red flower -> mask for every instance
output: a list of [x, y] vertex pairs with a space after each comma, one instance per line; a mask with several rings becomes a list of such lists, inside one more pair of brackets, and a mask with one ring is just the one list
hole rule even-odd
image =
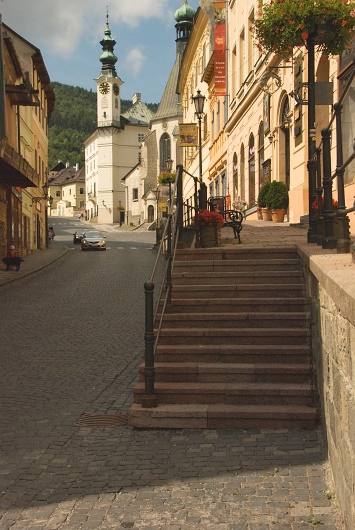
[[[205, 210], [200, 210], [198, 214], [198, 218], [199, 224], [201, 228], [206, 227], [211, 227], [222, 228], [222, 227], [224, 223], [224, 219], [222, 215], [217, 212], [213, 211]], [[194, 223], [195, 221], [195, 217], [193, 221]]]
[[[312, 204], [312, 208], [318, 211], [318, 195]], [[332, 207], [335, 208], [338, 206], [338, 201], [332, 199]], [[324, 209], [324, 196], [322, 196], [322, 209]]]

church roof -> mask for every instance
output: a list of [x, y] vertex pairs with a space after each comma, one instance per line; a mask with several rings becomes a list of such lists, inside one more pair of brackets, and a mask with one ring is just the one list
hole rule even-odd
[[153, 121], [171, 117], [176, 115], [178, 112], [178, 94], [176, 93], [180, 67], [182, 58], [182, 54], [178, 53], [176, 57], [175, 62], [172, 69], [158, 108], [153, 118]]
[[138, 100], [125, 112], [121, 115], [126, 119], [132, 124], [137, 125], [149, 125], [150, 122], [153, 116], [153, 112], [148, 108], [146, 104], [139, 100]]

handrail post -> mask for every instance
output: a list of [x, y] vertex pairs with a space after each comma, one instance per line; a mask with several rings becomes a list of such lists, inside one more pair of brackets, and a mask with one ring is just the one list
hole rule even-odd
[[337, 253], [350, 253], [350, 239], [348, 218], [346, 214], [344, 179], [345, 168], [343, 166], [342, 126], [342, 111], [343, 105], [339, 103], [335, 103], [333, 108], [335, 113], [336, 123], [336, 141], [337, 163], [336, 168], [338, 195], [338, 204], [337, 211], [339, 230], [339, 237], [337, 241]]
[[324, 237], [322, 243], [322, 248], [332, 249], [336, 247], [336, 240], [334, 237], [334, 217], [332, 197], [332, 187], [331, 164], [331, 156], [330, 152], [331, 148], [331, 131], [328, 129], [323, 129], [321, 132], [323, 139], [323, 178], [324, 200]]
[[179, 243], [182, 239], [183, 227], [183, 214], [184, 216], [183, 207], [183, 187], [182, 183], [183, 165], [177, 165], [176, 188], [176, 196], [177, 212], [177, 216], [176, 225], [179, 232]]
[[167, 253], [167, 261], [168, 259], [167, 268], [167, 272], [166, 287], [168, 295], [167, 302], [169, 304], [171, 304], [171, 299], [172, 277], [172, 229], [171, 231], [172, 217], [170, 213], [169, 212], [168, 219], [168, 224]]
[[149, 281], [144, 284], [145, 298], [145, 332], [144, 336], [145, 346], [145, 366], [144, 370], [145, 392], [142, 398], [142, 408], [155, 408], [157, 405], [157, 399], [154, 393], [155, 389], [154, 388], [155, 370], [154, 365], [154, 346], [155, 342], [154, 327], [154, 283]]
[[316, 157], [316, 178], [317, 187], [316, 189], [318, 210], [317, 213], [317, 245], [321, 245], [324, 235], [324, 219], [323, 215], [322, 194], [321, 171], [321, 150], [318, 146], [315, 151]]

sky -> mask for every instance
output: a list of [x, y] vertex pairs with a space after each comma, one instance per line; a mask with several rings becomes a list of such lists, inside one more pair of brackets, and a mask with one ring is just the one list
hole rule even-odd
[[[13, 0], [0, 0], [0, 11], [3, 22], [41, 51], [51, 81], [96, 90], [96, 83], [92, 80], [100, 75], [101, 69], [99, 58], [102, 52], [100, 41], [103, 37], [106, 24], [106, 14], [108, 9], [111, 34], [116, 42], [114, 52], [117, 57], [116, 70], [118, 75], [124, 83], [121, 89], [121, 98], [130, 100], [135, 92], [140, 92], [145, 103], [159, 103], [176, 56], [176, 35], [174, 13], [183, 4], [183, 0]], [[196, 10], [199, 5], [199, 0], [188, 0], [189, 5]]]

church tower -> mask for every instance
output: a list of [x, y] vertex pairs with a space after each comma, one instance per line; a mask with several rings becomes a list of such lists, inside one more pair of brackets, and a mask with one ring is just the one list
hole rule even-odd
[[176, 22], [177, 22], [175, 26], [176, 30], [176, 35], [177, 53], [183, 52], [190, 37], [191, 32], [193, 27], [195, 14], [195, 10], [188, 4], [187, 0], [184, 1], [182, 5], [175, 13], [175, 17]]
[[117, 61], [117, 57], [114, 53], [114, 48], [116, 41], [112, 38], [108, 20], [109, 15], [107, 11], [106, 20], [106, 26], [103, 39], [100, 42], [103, 50], [100, 59], [102, 66], [100, 76], [94, 80], [97, 84], [97, 122], [98, 126], [112, 126], [120, 127], [121, 101], [120, 92], [120, 88], [123, 83], [117, 75], [115, 65]]

